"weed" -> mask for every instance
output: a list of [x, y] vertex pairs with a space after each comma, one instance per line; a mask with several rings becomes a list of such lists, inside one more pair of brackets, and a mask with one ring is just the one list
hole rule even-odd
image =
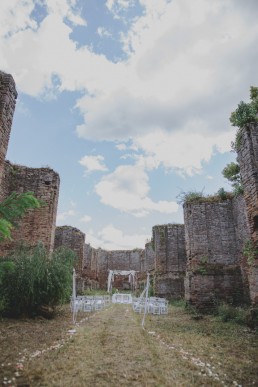
[[256, 246], [252, 240], [247, 240], [244, 245], [243, 252], [243, 254], [246, 258], [247, 256], [247, 263], [250, 265], [252, 265], [255, 259], [257, 258], [258, 254], [258, 250]]

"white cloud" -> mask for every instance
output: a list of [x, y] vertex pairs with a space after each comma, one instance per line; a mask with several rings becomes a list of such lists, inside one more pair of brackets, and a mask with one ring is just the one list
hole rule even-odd
[[57, 224], [59, 224], [59, 225], [68, 219], [72, 217], [76, 216], [76, 212], [75, 211], [71, 209], [72, 210], [65, 211], [61, 213], [58, 213], [57, 216]]
[[[237, 0], [198, 0], [194, 2], [190, 0], [139, 0], [146, 11], [131, 24], [130, 29], [122, 35], [122, 44], [129, 57], [123, 62], [113, 63], [87, 46], [79, 47], [72, 38], [73, 24], [85, 26], [76, 0], [45, 0], [47, 14], [39, 26], [31, 16], [35, 3], [31, 0], [23, 1], [12, 0], [0, 3], [0, 68], [13, 74], [19, 90], [34, 96], [55, 94], [63, 90], [76, 91], [85, 91], [85, 95], [76, 102], [85, 122], [76, 129], [80, 137], [93, 140], [125, 141], [129, 139], [145, 153], [144, 157], [146, 168], [152, 168], [150, 157], [154, 155], [155, 165], [161, 165], [191, 174], [200, 172], [203, 161], [208, 161], [215, 146], [219, 152], [224, 152], [226, 140], [232, 137], [228, 117], [240, 98], [244, 99], [248, 92], [249, 85], [257, 84], [256, 64], [258, 60], [258, 52], [255, 48], [258, 37], [258, 25], [254, 16], [258, 3], [250, 1], [244, 4]], [[134, 5], [135, 1], [107, 0], [105, 5], [116, 15]], [[190, 127], [199, 125], [201, 129], [198, 136]], [[154, 150], [154, 144], [158, 132], [159, 136]], [[193, 141], [199, 142], [194, 146]]]
[[105, 175], [95, 187], [96, 192], [100, 197], [102, 203], [124, 212], [131, 214], [137, 217], [142, 217], [148, 215], [151, 211], [156, 211], [167, 214], [177, 212], [178, 206], [176, 202], [162, 201], [154, 202], [148, 195], [150, 187], [148, 181], [148, 176], [141, 165], [135, 165], [124, 165], [117, 167], [115, 171], [109, 175]]
[[107, 28], [102, 27], [98, 27], [97, 30], [97, 34], [101, 37], [109, 37], [113, 35], [106, 29]]
[[88, 233], [86, 238], [88, 243], [89, 243], [95, 248], [100, 247], [107, 250], [127, 250], [135, 248], [144, 248], [147, 239], [151, 236], [147, 234], [126, 234], [121, 230], [115, 227], [111, 224], [106, 226], [96, 234], [98, 235], [94, 237], [92, 230]]
[[1, 12], [0, 13], [0, 36], [2, 37], [14, 34], [15, 33], [20, 30], [24, 30], [28, 28], [36, 29], [37, 25], [36, 21], [32, 19], [30, 15], [34, 8], [35, 4], [33, 0], [22, 1], [18, 0], [6, 0], [1, 2], [0, 8]]
[[135, 5], [136, 0], [106, 0], [106, 6], [111, 13], [112, 13], [114, 18], [117, 19], [126, 19], [122, 16], [123, 12], [124, 11], [131, 7]]
[[121, 144], [117, 144], [116, 147], [118, 150], [122, 151], [127, 149], [126, 145], [122, 143]]
[[50, 14], [54, 14], [58, 15], [63, 18], [67, 18], [69, 20], [75, 25], [85, 26], [87, 24], [86, 20], [81, 17], [80, 13], [80, 9], [77, 9], [77, 5], [78, 1], [76, 0], [45, 0], [47, 7], [47, 9]]
[[103, 172], [108, 170], [104, 163], [104, 157], [100, 155], [94, 156], [89, 156], [85, 155], [87, 156], [82, 157], [80, 161], [79, 162], [85, 169], [86, 173], [90, 173], [94, 171], [101, 171]]
[[234, 128], [231, 131], [222, 133], [218, 132], [212, 133], [203, 129], [201, 121], [195, 123], [190, 123], [181, 131], [170, 133], [163, 131], [157, 131], [140, 137], [136, 137], [134, 141], [137, 147], [143, 151], [146, 156], [140, 156], [138, 163], [146, 168], [151, 170], [161, 165], [168, 170], [173, 169], [182, 174], [192, 175], [201, 172], [203, 163], [209, 161], [216, 150], [222, 153], [230, 151], [230, 144], [236, 134]]
[[93, 219], [88, 215], [84, 215], [81, 219], [80, 217], [80, 221], [84, 223], [87, 223], [91, 221]]

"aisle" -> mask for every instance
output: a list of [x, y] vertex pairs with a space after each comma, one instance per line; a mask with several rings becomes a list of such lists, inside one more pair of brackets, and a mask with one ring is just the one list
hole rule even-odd
[[89, 316], [88, 320], [77, 331], [71, 341], [57, 351], [49, 352], [39, 359], [30, 360], [27, 370], [31, 386], [110, 386], [185, 386], [193, 385], [191, 370], [186, 370], [180, 357], [165, 348], [146, 331], [141, 329], [141, 316], [133, 312], [130, 305], [113, 305], [109, 308]]

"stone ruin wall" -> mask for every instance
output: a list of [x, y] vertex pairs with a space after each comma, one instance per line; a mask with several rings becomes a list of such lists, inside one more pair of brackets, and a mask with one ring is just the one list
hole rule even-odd
[[13, 165], [5, 159], [8, 147], [17, 96], [16, 86], [12, 76], [0, 71], [0, 200], [4, 200], [8, 196], [14, 191], [19, 193], [32, 191], [38, 199], [43, 200], [45, 204], [42, 208], [28, 211], [19, 223], [19, 228], [13, 230], [12, 235], [13, 241], [8, 241], [1, 243], [0, 250], [0, 255], [5, 255], [15, 248], [16, 243], [22, 240], [29, 246], [35, 246], [40, 240], [50, 252], [53, 249], [56, 217], [59, 189], [60, 182], [58, 174], [51, 169], [47, 168], [30, 168], [18, 165]]
[[[258, 305], [258, 260], [248, 266], [242, 252], [245, 242], [250, 239], [257, 245], [258, 241], [258, 124], [249, 124], [242, 130], [238, 158], [244, 190], [244, 197], [237, 197], [230, 201], [215, 203], [186, 204], [184, 209], [185, 227], [175, 225], [153, 226], [154, 241], [146, 244], [145, 250], [127, 251], [107, 251], [93, 248], [85, 243], [85, 235], [73, 227], [65, 230], [56, 229], [55, 246], [64, 245], [74, 250], [79, 258], [77, 270], [82, 279], [88, 280], [105, 287], [108, 269], [135, 269], [143, 277], [147, 271], [155, 273], [156, 283], [156, 294], [174, 298], [182, 294], [182, 280], [186, 267], [186, 252], [187, 254], [187, 266], [185, 284], [185, 298], [195, 305], [210, 306], [215, 297], [231, 300], [233, 295], [240, 299], [250, 294], [252, 304]], [[5, 161], [17, 96], [14, 80], [11, 75], [0, 72], [0, 195], [2, 200], [14, 190], [18, 192], [32, 191], [38, 199], [45, 200], [46, 206], [28, 213], [21, 223], [19, 230], [14, 230], [13, 237], [14, 241], [23, 239], [33, 247], [40, 239], [50, 251], [53, 247], [56, 215], [60, 182], [58, 174], [48, 168], [29, 168], [22, 166], [17, 166]], [[7, 254], [14, 246], [13, 241], [2, 245], [1, 254]], [[151, 248], [154, 242], [156, 251]]]
[[156, 267], [155, 256], [154, 244], [153, 241], [151, 241], [145, 244], [145, 253], [142, 262], [141, 268], [141, 272], [147, 273], [148, 272], [152, 272], [154, 271]]
[[[258, 246], [258, 123], [247, 124], [239, 133], [240, 135], [240, 143], [237, 150], [243, 189], [244, 187], [244, 197], [246, 205], [248, 221], [250, 230], [250, 238], [256, 247]], [[257, 257], [251, 265], [245, 264], [245, 272], [247, 272], [248, 279], [250, 290], [250, 296], [252, 304], [258, 306], [258, 260]]]
[[1, 186], [4, 169], [4, 164], [8, 146], [11, 130], [17, 95], [15, 84], [12, 76], [8, 74], [4, 73], [0, 71], [0, 184]]
[[245, 238], [248, 238], [248, 226], [246, 222], [246, 217], [243, 198], [232, 199], [216, 202], [212, 202], [207, 200], [196, 203], [185, 203], [184, 208], [185, 230], [187, 261], [187, 268], [185, 280], [185, 298], [188, 303], [202, 310], [214, 308], [216, 301], [223, 300], [229, 302], [240, 303], [244, 301], [244, 296], [248, 294], [248, 290], [245, 287], [241, 270], [242, 248]]
[[70, 249], [75, 252], [76, 256], [77, 256], [77, 260], [75, 268], [77, 273], [80, 277], [82, 275], [83, 267], [84, 256], [85, 240], [85, 234], [78, 229], [74, 227], [68, 226], [58, 226], [55, 230], [54, 250], [60, 247], [65, 247]]
[[0, 244], [0, 254], [5, 255], [15, 248], [16, 244], [23, 240], [27, 245], [32, 247], [37, 245], [38, 241], [42, 242], [48, 251], [52, 251], [54, 246], [55, 227], [60, 181], [59, 176], [56, 172], [49, 168], [31, 168], [19, 165], [10, 164], [7, 160], [4, 164], [4, 171], [2, 179], [1, 188], [2, 198], [5, 198], [13, 192], [21, 193], [30, 191], [33, 192], [36, 198], [45, 202], [39, 209], [28, 210], [19, 223], [18, 228], [12, 231], [12, 241], [7, 241]]
[[165, 225], [158, 225], [153, 227], [153, 240], [155, 255], [155, 272], [153, 280], [154, 291], [156, 296], [164, 297], [171, 299], [178, 299], [184, 297], [184, 279], [186, 267], [185, 233], [184, 229], [184, 225], [169, 224]]
[[89, 278], [83, 278], [83, 268], [85, 257], [85, 246], [86, 248], [85, 239], [85, 234], [77, 228], [69, 226], [58, 226], [55, 230], [54, 250], [60, 247], [65, 247], [72, 250], [76, 255], [77, 260], [76, 262], [75, 269], [77, 278], [76, 281], [76, 285], [77, 291], [83, 291], [88, 288], [94, 288]]
[[[86, 253], [84, 259], [84, 270], [83, 275], [91, 279], [98, 281], [100, 289], [106, 289], [107, 285], [108, 274], [108, 270], [136, 270], [137, 272], [141, 272], [141, 268], [144, 255], [144, 250], [140, 249], [130, 250], [118, 250], [108, 251], [101, 249], [95, 249], [88, 245]], [[112, 287], [116, 287], [120, 289], [127, 288], [128, 286], [127, 279], [122, 276], [115, 276], [115, 281]]]

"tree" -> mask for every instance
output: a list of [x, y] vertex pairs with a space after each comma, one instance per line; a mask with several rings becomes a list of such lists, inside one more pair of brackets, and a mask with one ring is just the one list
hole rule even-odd
[[239, 164], [234, 162], [230, 162], [232, 163], [227, 164], [227, 166], [223, 169], [222, 174], [226, 179], [230, 181], [233, 188], [233, 191], [235, 195], [237, 195], [241, 193], [243, 193], [243, 189], [241, 180], [240, 169]]
[[257, 122], [258, 120], [257, 113], [258, 115], [258, 87], [251, 86], [250, 91], [250, 98], [251, 102], [250, 103], [246, 103], [242, 101], [239, 103], [237, 109], [233, 112], [232, 112], [230, 117], [230, 121], [232, 125], [241, 128], [246, 124], [252, 122]]
[[17, 226], [17, 221], [23, 217], [28, 209], [40, 208], [43, 203], [35, 197], [32, 192], [19, 193], [14, 192], [0, 203], [0, 241], [7, 239], [11, 239], [11, 230]]

